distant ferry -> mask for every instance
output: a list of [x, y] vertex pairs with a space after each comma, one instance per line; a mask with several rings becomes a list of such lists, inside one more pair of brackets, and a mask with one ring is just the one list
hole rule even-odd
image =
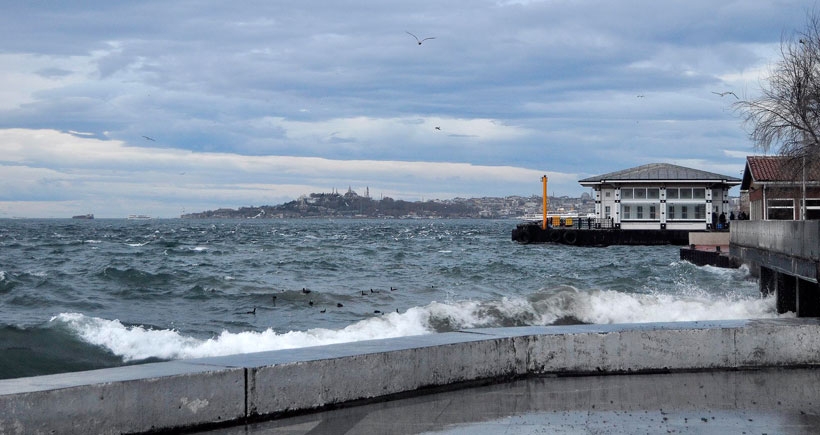
[[136, 215], [132, 214], [127, 217], [127, 219], [132, 220], [149, 220], [153, 218], [147, 215], [141, 215], [143, 214]]
[[94, 215], [92, 214], [83, 214], [85, 215], [80, 215], [72, 216], [72, 219], [94, 219]]

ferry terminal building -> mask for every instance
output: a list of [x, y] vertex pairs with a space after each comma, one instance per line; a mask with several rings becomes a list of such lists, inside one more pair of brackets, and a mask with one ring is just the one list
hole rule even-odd
[[713, 229], [713, 216], [719, 216], [722, 212], [727, 220], [730, 213], [728, 189], [741, 184], [739, 178], [663, 163], [653, 163], [578, 180], [581, 185], [592, 188], [594, 194], [596, 219], [611, 220], [615, 228], [633, 229], [708, 230]]

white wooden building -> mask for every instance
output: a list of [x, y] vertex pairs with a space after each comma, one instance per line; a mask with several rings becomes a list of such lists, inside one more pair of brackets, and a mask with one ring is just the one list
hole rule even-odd
[[616, 228], [629, 229], [661, 229], [704, 230], [713, 228], [713, 218], [716, 223], [722, 212], [727, 220], [730, 213], [728, 192], [730, 188], [741, 183], [739, 178], [663, 163], [653, 163], [619, 171], [578, 180], [581, 185], [592, 188], [594, 195], [596, 217], [600, 219], [610, 219]]

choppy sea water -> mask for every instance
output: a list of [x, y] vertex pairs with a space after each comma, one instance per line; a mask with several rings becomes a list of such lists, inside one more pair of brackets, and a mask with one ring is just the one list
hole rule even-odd
[[699, 267], [680, 261], [678, 246], [588, 248], [560, 245], [520, 245], [509, 240], [516, 221], [482, 220], [87, 220], [0, 220], [0, 379], [168, 360], [252, 352], [449, 331], [464, 328], [585, 323], [595, 324], [777, 317], [773, 298], [762, 298], [748, 270]]

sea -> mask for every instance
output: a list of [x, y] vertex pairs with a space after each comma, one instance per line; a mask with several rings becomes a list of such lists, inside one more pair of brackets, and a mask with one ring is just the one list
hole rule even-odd
[[0, 219], [0, 379], [69, 372], [143, 363], [296, 348], [374, 339], [439, 333], [467, 328], [686, 321], [778, 317], [773, 298], [763, 298], [748, 270], [699, 267], [680, 260], [678, 246], [631, 246], [585, 247], [545, 244], [522, 245], [510, 240], [516, 220], [328, 219], [261, 220], [127, 219]]

